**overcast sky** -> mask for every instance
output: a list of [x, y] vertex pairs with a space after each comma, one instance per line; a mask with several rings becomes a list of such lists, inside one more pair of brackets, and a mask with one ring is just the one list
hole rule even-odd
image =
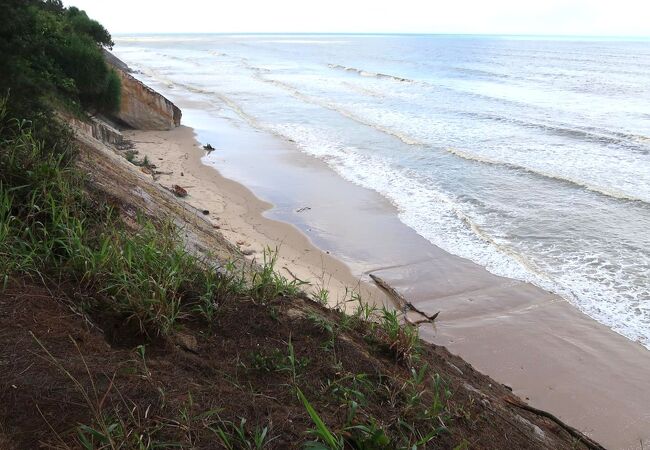
[[246, 32], [335, 32], [460, 33], [578, 35], [607, 36], [650, 36], [650, 1], [646, 0], [416, 0], [241, 0], [215, 1], [181, 0], [63, 0], [67, 6], [73, 5], [85, 10], [108, 28], [111, 33]]

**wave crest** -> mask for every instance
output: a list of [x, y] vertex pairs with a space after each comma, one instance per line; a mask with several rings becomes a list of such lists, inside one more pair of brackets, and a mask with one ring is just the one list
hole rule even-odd
[[607, 188], [590, 184], [584, 181], [572, 178], [509, 162], [492, 159], [463, 151], [458, 149], [448, 147], [444, 149], [449, 153], [466, 160], [504, 167], [523, 171], [540, 176], [569, 183], [602, 195], [620, 200], [639, 202], [650, 204], [648, 199], [639, 198], [618, 190], [611, 188]]
[[408, 83], [413, 83], [414, 80], [394, 75], [373, 72], [360, 69], [352, 67], [349, 67], [337, 64], [331, 64], [331, 63], [327, 65], [330, 69], [341, 70], [348, 72], [352, 72], [356, 73], [361, 76], [378, 78], [381, 79], [390, 79], [401, 82]]

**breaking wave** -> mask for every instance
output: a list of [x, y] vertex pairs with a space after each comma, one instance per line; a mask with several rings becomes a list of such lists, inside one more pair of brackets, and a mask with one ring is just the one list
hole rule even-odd
[[361, 76], [368, 77], [372, 77], [382, 79], [389, 79], [401, 82], [408, 83], [413, 83], [414, 80], [398, 76], [368, 71], [352, 67], [349, 67], [337, 64], [330, 64], [326, 65], [331, 69], [340, 70], [356, 73]]

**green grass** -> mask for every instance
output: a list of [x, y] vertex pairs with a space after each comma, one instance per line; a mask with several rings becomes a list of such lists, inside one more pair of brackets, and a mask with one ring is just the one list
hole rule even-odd
[[191, 309], [187, 305], [199, 305], [208, 319], [214, 319], [215, 311], [208, 306], [219, 290], [221, 281], [214, 270], [208, 270], [193, 256], [185, 251], [176, 229], [171, 225], [156, 226], [151, 222], [142, 220], [139, 229], [134, 233], [117, 226], [95, 238], [90, 246], [83, 240], [75, 241], [75, 250], [70, 259], [71, 272], [83, 285], [107, 298], [110, 308], [137, 320], [143, 332], [168, 335], [178, 320]]
[[310, 441], [305, 444], [305, 449], [318, 450], [342, 450], [344, 447], [344, 441], [342, 437], [337, 435], [328, 428], [311, 404], [307, 399], [300, 389], [298, 389], [297, 394], [299, 399], [302, 403], [308, 414], [316, 427], [309, 432], [319, 440], [315, 441]]
[[321, 348], [326, 351], [334, 351], [338, 330], [337, 326], [335, 323], [323, 316], [315, 313], [311, 313], [306, 316], [316, 327], [326, 335], [326, 338], [323, 342]]
[[295, 385], [298, 378], [302, 372], [306, 369], [310, 362], [308, 358], [301, 358], [297, 356], [290, 336], [287, 345], [287, 349], [286, 353], [276, 347], [269, 353], [256, 352], [250, 355], [250, 362], [253, 369], [265, 372], [279, 372], [288, 373], [291, 379], [292, 385]]
[[391, 310], [384, 307], [379, 311], [381, 312], [380, 321], [380, 328], [383, 333], [390, 349], [395, 356], [396, 360], [405, 362], [410, 365], [418, 359], [419, 355], [419, 347], [420, 343], [418, 329], [416, 326], [401, 323], [397, 311]]
[[385, 431], [375, 420], [371, 418], [363, 423], [354, 423], [357, 411], [357, 404], [351, 401], [348, 411], [346, 425], [339, 431], [334, 431], [330, 430], [299, 388], [296, 393], [314, 424], [315, 427], [307, 432], [316, 438], [316, 440], [306, 442], [304, 448], [314, 450], [342, 450], [345, 448], [352, 448], [362, 450], [383, 450], [395, 449]]
[[247, 284], [245, 275], [236, 271], [234, 265], [218, 268], [213, 262], [199, 258], [187, 252], [176, 227], [168, 223], [156, 223], [141, 217], [136, 229], [127, 228], [115, 211], [84, 194], [85, 180], [72, 164], [76, 155], [47, 148], [33, 136], [28, 123], [7, 120], [0, 102], [0, 135], [11, 136], [0, 143], [0, 269], [2, 286], [6, 286], [12, 277], [29, 277], [44, 281], [51, 279], [71, 281], [92, 295], [96, 302], [88, 307], [119, 314], [137, 322], [142, 332], [150, 336], [171, 334], [181, 317], [198, 312], [208, 323], [214, 323], [220, 303], [235, 295], [248, 295], [259, 301], [298, 294], [301, 282], [291, 282], [274, 271], [277, 252], [265, 251], [262, 267]]
[[73, 156], [67, 151], [59, 152], [55, 149], [47, 149], [34, 136], [28, 123], [5, 119], [4, 103], [0, 102], [0, 135], [7, 136], [0, 143], [0, 267], [5, 275], [16, 272], [40, 276], [40, 269], [52, 262], [57, 262], [66, 257], [64, 243], [75, 238], [86, 221], [83, 211], [88, 206], [80, 192], [82, 178], [71, 166]]
[[125, 159], [134, 165], [141, 167], [144, 167], [150, 169], [155, 169], [156, 166], [152, 163], [146, 155], [142, 159], [138, 159], [137, 156], [139, 152], [136, 150], [127, 150], [124, 154]]
[[263, 253], [263, 258], [260, 269], [254, 272], [252, 279], [251, 286], [248, 293], [254, 300], [264, 301], [281, 297], [286, 297], [298, 295], [301, 291], [302, 286], [308, 284], [303, 281], [295, 279], [291, 281], [277, 272], [275, 268], [277, 260], [278, 249], [266, 248]]
[[270, 436], [268, 426], [251, 428], [246, 426], [246, 419], [241, 418], [239, 423], [220, 419], [209, 427], [227, 450], [261, 450], [267, 447], [275, 438]]
[[368, 374], [349, 374], [335, 380], [328, 380], [324, 388], [325, 393], [337, 400], [341, 405], [348, 405], [354, 403], [364, 408], [369, 402], [369, 398], [376, 389], [375, 383], [370, 379]]

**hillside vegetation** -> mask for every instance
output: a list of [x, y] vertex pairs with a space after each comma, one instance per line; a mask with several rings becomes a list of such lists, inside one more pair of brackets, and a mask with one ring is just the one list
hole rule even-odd
[[52, 118], [52, 113], [57, 110], [63, 110], [83, 117], [85, 110], [109, 112], [116, 110], [120, 103], [120, 81], [118, 75], [105, 63], [102, 48], [111, 48], [113, 43], [110, 35], [102, 25], [88, 17], [85, 12], [73, 7], [64, 8], [60, 0], [5, 0], [2, 5], [0, 19], [0, 97], [7, 97], [6, 105], [7, 117], [31, 120], [32, 132], [50, 145], [65, 145], [65, 133]]

